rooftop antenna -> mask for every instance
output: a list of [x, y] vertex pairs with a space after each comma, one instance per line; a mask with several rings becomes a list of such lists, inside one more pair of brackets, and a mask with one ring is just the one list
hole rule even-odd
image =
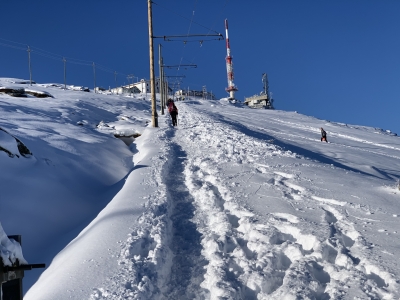
[[234, 77], [232, 59], [228, 34], [228, 21], [229, 20], [225, 19], [226, 40], [226, 46], [227, 50], [226, 63], [227, 72], [228, 86], [226, 90], [229, 94], [229, 99], [233, 100], [234, 98], [235, 100], [234, 93], [238, 90], [234, 83], [233, 82]]

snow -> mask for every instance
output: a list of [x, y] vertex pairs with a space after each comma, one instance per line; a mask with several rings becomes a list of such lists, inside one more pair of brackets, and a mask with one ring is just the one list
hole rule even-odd
[[7, 151], [8, 154], [12, 156], [15, 155], [19, 155], [19, 153], [16, 141], [14, 137], [9, 134], [5, 131], [4, 130], [0, 130], [0, 148], [1, 146], [4, 150], [2, 151]]
[[[50, 94], [55, 98], [17, 98], [0, 94], [0, 137], [0, 146], [17, 155], [16, 137], [33, 153], [30, 157], [11, 156], [0, 150], [1, 174], [0, 221], [7, 232], [22, 234], [24, 254], [30, 263], [46, 262], [46, 270], [25, 272], [25, 299], [262, 299], [398, 299], [400, 295], [400, 248], [398, 215], [400, 214], [398, 181], [400, 177], [400, 139], [392, 131], [322, 120], [294, 112], [250, 109], [226, 100], [217, 101], [189, 99], [175, 103], [179, 109], [178, 127], [173, 128], [169, 116], [158, 114], [159, 128], [151, 128], [151, 103], [141, 95], [126, 97], [60, 89], [55, 83], [32, 86]], [[320, 126], [327, 132], [329, 144], [319, 142]], [[24, 80], [0, 78], [0, 85], [15, 84]], [[130, 137], [122, 141], [114, 136]]]
[[21, 264], [27, 264], [27, 263], [23, 256], [22, 251], [21, 245], [16, 241], [13, 239], [8, 237], [1, 225], [1, 222], [0, 224], [0, 256], [5, 267], [6, 266], [11, 266], [17, 262], [17, 261]]

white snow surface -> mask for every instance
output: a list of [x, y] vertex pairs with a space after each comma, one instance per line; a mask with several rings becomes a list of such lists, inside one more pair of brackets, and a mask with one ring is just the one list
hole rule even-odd
[[[128, 97], [59, 89], [54, 83], [36, 86], [55, 98], [16, 98], [0, 93], [0, 127], [8, 133], [1, 131], [0, 145], [16, 154], [18, 150], [10, 136], [17, 138], [32, 152], [32, 156], [11, 156], [0, 150], [0, 220], [6, 233], [22, 234], [24, 254], [29, 263], [47, 263], [46, 270], [27, 271], [24, 280], [26, 300], [98, 299], [399, 299], [400, 295], [400, 227], [398, 219], [400, 212], [400, 138], [388, 130], [338, 123], [291, 112], [275, 110], [255, 110], [225, 101], [190, 99], [175, 103], [179, 109], [178, 126], [173, 128], [169, 117], [158, 112], [159, 128], [151, 128], [151, 104], [143, 95]], [[134, 133], [142, 134], [128, 146], [113, 134], [130, 136]], [[24, 80], [1, 78], [0, 85], [16, 84]], [[320, 142], [320, 126], [326, 130], [329, 143]]]
[[7, 234], [4, 231], [0, 222], [0, 255], [1, 261], [4, 265], [5, 266], [12, 266], [17, 262], [22, 265], [23, 264], [27, 264], [27, 263], [23, 256], [22, 252], [22, 248], [20, 244], [12, 238], [8, 238]]

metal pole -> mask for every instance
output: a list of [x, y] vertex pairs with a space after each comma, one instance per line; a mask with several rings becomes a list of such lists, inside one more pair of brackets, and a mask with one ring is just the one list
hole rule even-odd
[[[130, 96], [132, 96], [132, 87], [133, 79], [133, 75], [128, 75], [128, 81], [130, 93]], [[130, 78], [131, 80], [131, 81], [129, 80]]]
[[[164, 67], [163, 67], [162, 68], [162, 73], [163, 89], [163, 105], [164, 109], [166, 109], [167, 97], [167, 88], [165, 78], [165, 74]], [[163, 58], [162, 59], [162, 66], [163, 66]]]
[[27, 49], [28, 55], [29, 70], [30, 76], [30, 86], [32, 86], [32, 77], [31, 62], [31, 58], [30, 54], [31, 50], [29, 46], [28, 47], [28, 51]]
[[166, 94], [167, 92], [167, 98], [169, 98], [169, 83], [167, 80], [167, 89]]
[[128, 82], [128, 88], [129, 90], [130, 83], [129, 76], [129, 74], [126, 78]]
[[163, 83], [163, 73], [162, 62], [163, 64], [162, 55], [162, 46], [163, 45], [159, 44], [159, 84], [160, 98], [161, 114], [164, 115], [164, 106], [163, 102], [164, 98]]
[[164, 109], [166, 109], [167, 97], [167, 85], [165, 80], [164, 67], [163, 69], [163, 73], [162, 71], [163, 79], [163, 103]]
[[63, 58], [64, 66], [64, 88], [66, 91], [66, 60], [67, 59]]
[[148, 0], [148, 16], [149, 38], [149, 45], [150, 67], [150, 76], [151, 94], [152, 116], [152, 121], [153, 127], [158, 127], [158, 117], [156, 107], [155, 83], [154, 72], [154, 58], [153, 37], [152, 12], [152, 1]]
[[159, 87], [158, 85], [159, 90], [160, 98], [161, 114], [163, 115], [163, 104], [162, 106], [163, 98], [162, 81], [162, 66], [161, 64], [162, 46], [163, 45], [159, 44], [159, 62], [158, 60], [159, 66]]
[[117, 73], [115, 70], [114, 74], [115, 78], [115, 87], [116, 93], [118, 96], [117, 82]]
[[93, 65], [94, 79], [94, 91], [96, 94], [96, 73], [95, 68], [95, 64], [93, 61]]

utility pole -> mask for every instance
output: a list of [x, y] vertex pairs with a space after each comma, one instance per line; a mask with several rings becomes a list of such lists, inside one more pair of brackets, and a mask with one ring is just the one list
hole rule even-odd
[[164, 99], [163, 82], [163, 70], [162, 63], [162, 46], [163, 45], [159, 44], [159, 86], [160, 98], [161, 114], [164, 115], [164, 107], [163, 103]]
[[96, 94], [96, 73], [95, 68], [95, 64], [93, 61], [93, 65], [94, 79], [94, 91]]
[[140, 80], [142, 86], [141, 90], [142, 98], [144, 93], [144, 88], [145, 80], [143, 79]]
[[169, 83], [170, 82], [166, 81], [166, 86], [167, 90], [166, 93], [168, 99], [169, 97]]
[[[131, 97], [132, 96], [132, 92], [133, 88], [134, 78], [135, 76], [132, 74], [131, 74], [127, 76], [128, 82], [130, 93]], [[131, 79], [131, 82], [128, 80]]]
[[163, 69], [163, 83], [164, 93], [164, 97], [163, 101], [164, 109], [166, 109], [166, 105], [168, 98], [167, 100], [168, 92], [168, 88], [166, 80], [164, 68]]
[[153, 127], [158, 127], [158, 117], [156, 107], [155, 83], [154, 72], [154, 58], [153, 39], [153, 35], [152, 14], [152, 0], [148, 0], [148, 16], [149, 38], [149, 45], [150, 67], [150, 76], [151, 94], [152, 116], [152, 121]]
[[64, 69], [64, 90], [66, 90], [66, 61], [65, 57], [63, 57]]
[[[162, 88], [163, 93], [162, 96], [162, 104], [161, 102], [162, 110], [162, 114], [164, 114], [164, 110], [166, 107], [166, 102], [167, 100], [165, 84], [165, 77], [164, 70], [162, 67], [161, 72], [162, 70], [161, 74]], [[163, 58], [161, 58], [161, 64], [163, 64]]]
[[117, 73], [115, 70], [114, 74], [115, 80], [115, 87], [116, 93], [118, 96], [117, 82]]
[[30, 86], [32, 86], [32, 77], [31, 62], [31, 58], [30, 54], [31, 50], [29, 46], [28, 47], [27, 51], [28, 53], [28, 62], [29, 66], [30, 80]]

